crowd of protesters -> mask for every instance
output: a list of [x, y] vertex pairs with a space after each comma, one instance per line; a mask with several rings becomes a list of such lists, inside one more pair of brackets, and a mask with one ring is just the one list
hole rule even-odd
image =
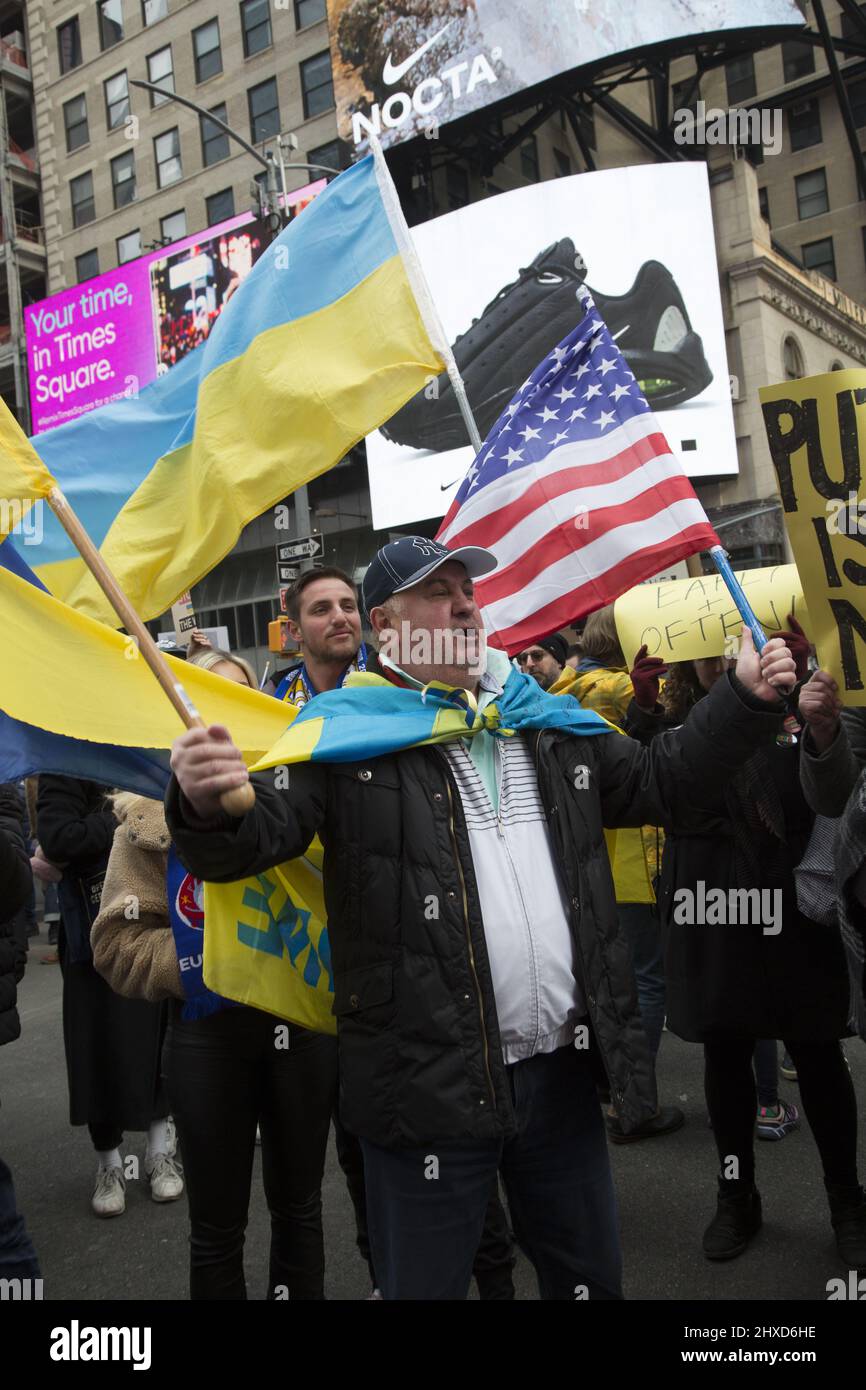
[[[779, 1073], [798, 1082], [802, 1111], [818, 1148], [837, 1253], [850, 1269], [866, 1269], [866, 1201], [857, 1166], [857, 1100], [842, 1041], [866, 1037], [866, 713], [846, 709], [795, 620], [759, 654], [746, 633], [737, 656], [674, 663], [621, 649], [612, 608], [591, 615], [578, 635], [549, 634], [510, 659], [489, 647], [484, 669], [424, 664], [410, 638], [419, 631], [481, 629], [472, 583], [492, 566], [488, 553], [406, 536], [377, 552], [358, 592], [335, 567], [305, 573], [289, 594], [289, 620], [299, 657], [267, 690], [298, 710], [360, 671], [402, 690], [422, 691], [432, 682], [469, 692], [471, 708], [514, 710], [516, 736], [499, 736], [491, 723], [472, 736], [337, 764], [299, 764], [285, 789], [266, 773], [254, 775], [256, 805], [239, 820], [223, 813], [219, 797], [250, 777], [225, 730], [192, 729], [176, 741], [165, 804], [69, 778], [42, 774], [33, 788], [0, 787], [0, 1044], [19, 1036], [15, 997], [34, 920], [33, 877], [59, 894], [59, 954], [71, 1124], [88, 1126], [96, 1161], [91, 1210], [102, 1219], [124, 1213], [123, 1134], [146, 1132], [145, 1170], [155, 1202], [188, 1200], [191, 1299], [245, 1299], [243, 1253], [257, 1142], [271, 1227], [268, 1298], [323, 1299], [325, 1280], [321, 1185], [332, 1123], [374, 1299], [464, 1299], [474, 1276], [481, 1299], [513, 1299], [514, 1244], [530, 1258], [543, 1299], [622, 1298], [622, 1259], [608, 1145], [663, 1141], [684, 1125], [683, 1110], [659, 1100], [658, 1054], [664, 1030], [703, 1048], [706, 1105], [717, 1157], [715, 1193], [708, 1131], [706, 1258], [727, 1261], [743, 1254], [763, 1222], [754, 1139], [782, 1140], [800, 1124], [799, 1108], [779, 1096]], [[322, 839], [338, 1040], [289, 1024], [288, 1046], [275, 1047], [275, 1017], [211, 993], [183, 933], [202, 922], [201, 882], [239, 880], [305, 852], [316, 833]], [[32, 1275], [39, 1269], [6, 1166], [0, 1160], [0, 1275]], [[248, 663], [197, 636], [188, 658], [225, 679], [256, 687]], [[441, 907], [433, 922], [423, 908], [433, 893]]]

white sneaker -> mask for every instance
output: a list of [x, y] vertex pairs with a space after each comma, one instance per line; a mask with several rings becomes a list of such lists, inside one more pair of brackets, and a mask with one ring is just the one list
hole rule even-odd
[[152, 1199], [156, 1202], [168, 1202], [178, 1200], [185, 1189], [180, 1165], [166, 1153], [159, 1153], [146, 1163], [146, 1172], [150, 1182]]
[[176, 1156], [178, 1144], [176, 1126], [172, 1116], [168, 1116], [166, 1122], [166, 1152], [169, 1158], [173, 1158]]
[[125, 1182], [122, 1170], [118, 1165], [110, 1168], [98, 1170], [91, 1204], [93, 1212], [99, 1217], [112, 1217], [122, 1214], [125, 1210]]

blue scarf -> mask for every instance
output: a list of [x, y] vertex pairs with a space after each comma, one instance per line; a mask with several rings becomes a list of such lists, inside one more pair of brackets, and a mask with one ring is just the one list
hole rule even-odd
[[186, 998], [181, 1016], [184, 1021], [198, 1020], [223, 1009], [236, 1006], [232, 1002], [214, 993], [204, 984], [202, 965], [203, 958], [204, 922], [202, 882], [187, 871], [178, 858], [173, 844], [168, 853], [167, 888], [169, 916], [177, 954], [181, 980]]

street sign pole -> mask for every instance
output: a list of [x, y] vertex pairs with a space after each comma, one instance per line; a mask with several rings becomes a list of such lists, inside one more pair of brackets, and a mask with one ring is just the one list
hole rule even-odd
[[[295, 516], [295, 531], [297, 535], [302, 536], [310, 534], [310, 521], [311, 523], [308, 488], [304, 484], [293, 493]], [[300, 568], [303, 573], [313, 568], [313, 557], [302, 557], [300, 561]]]

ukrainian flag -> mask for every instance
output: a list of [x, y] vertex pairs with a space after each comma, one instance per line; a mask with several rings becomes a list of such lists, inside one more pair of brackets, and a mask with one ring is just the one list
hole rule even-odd
[[[138, 394], [89, 413], [34, 438], [37, 451], [143, 620], [159, 615], [230, 552], [244, 526], [302, 485], [337, 463], [357, 442], [388, 418], [446, 365], [411, 288], [404, 239], [387, 174], [368, 157], [335, 179], [270, 246], [221, 312], [206, 343]], [[53, 594], [81, 612], [116, 627], [119, 621], [52, 514], [45, 512], [43, 541], [30, 547], [31, 565]], [[0, 429], [0, 450], [9, 444]]]

